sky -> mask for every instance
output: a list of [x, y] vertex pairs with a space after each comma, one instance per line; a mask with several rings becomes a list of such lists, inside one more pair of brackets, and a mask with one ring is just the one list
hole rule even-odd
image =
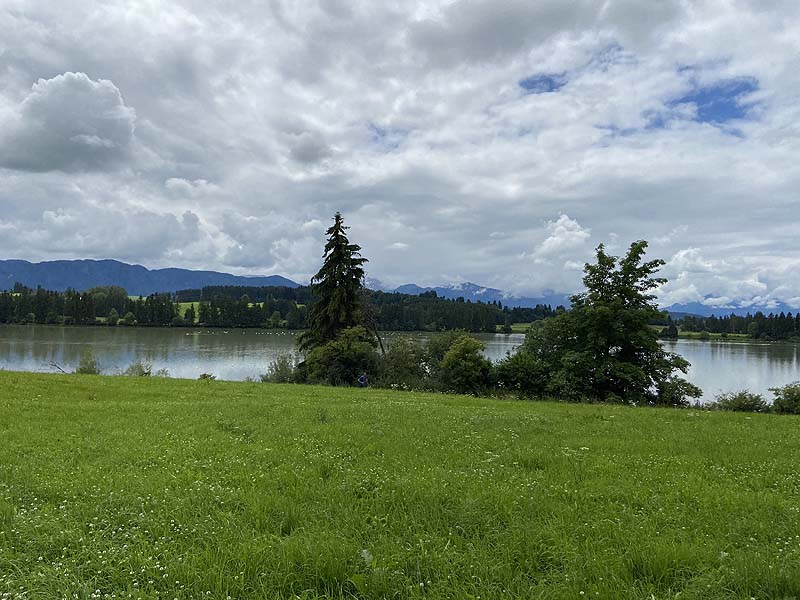
[[404, 284], [437, 285], [471, 281], [522, 295], [576, 291], [583, 266], [599, 243], [620, 255], [634, 239], [649, 240], [649, 258], [663, 258], [669, 283], [658, 292], [661, 304], [698, 301], [714, 306], [787, 304], [800, 308], [800, 3], [795, 0], [639, 0], [273, 1], [237, 0], [156, 1], [0, 0], [0, 259], [113, 258], [154, 268], [172, 266], [252, 274], [280, 274], [304, 283], [319, 267], [325, 228], [340, 210], [369, 261], [369, 275], [389, 286]]

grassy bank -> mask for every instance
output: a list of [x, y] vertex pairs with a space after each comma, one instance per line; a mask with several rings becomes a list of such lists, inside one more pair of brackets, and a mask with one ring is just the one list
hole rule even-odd
[[754, 341], [754, 338], [746, 334], [736, 334], [738, 333], [729, 334], [701, 332], [692, 332], [679, 330], [679, 339], [690, 339], [728, 341]]
[[[511, 326], [512, 333], [527, 333], [530, 328], [534, 323], [513, 323], [509, 325]], [[498, 325], [496, 329], [498, 333], [502, 333], [503, 325]]]
[[315, 598], [319, 597], [406, 598], [784, 598], [800, 595], [800, 418], [549, 403], [509, 402], [385, 391], [237, 383], [3, 373], [0, 379], [0, 597], [21, 598]]

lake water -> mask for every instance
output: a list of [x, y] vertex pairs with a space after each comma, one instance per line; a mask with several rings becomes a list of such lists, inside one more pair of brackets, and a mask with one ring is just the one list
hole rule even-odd
[[[294, 352], [298, 332], [287, 331], [239, 329], [93, 328], [0, 325], [0, 369], [42, 372], [57, 372], [56, 364], [68, 372], [75, 369], [85, 349], [91, 348], [105, 373], [119, 372], [138, 360], [149, 362], [156, 369], [166, 368], [172, 377], [196, 378], [202, 373], [212, 373], [220, 379], [237, 380], [259, 376], [278, 354]], [[795, 344], [680, 340], [664, 342], [668, 350], [681, 354], [693, 364], [687, 378], [704, 390], [704, 401], [721, 392], [746, 389], [769, 396], [768, 388], [800, 380], [800, 357]], [[515, 349], [524, 339], [523, 334], [478, 334], [478, 338], [486, 344], [485, 356], [496, 361]], [[388, 345], [397, 334], [387, 334], [384, 340]], [[425, 341], [432, 334], [412, 334]]]
[[[69, 327], [0, 325], [0, 369], [41, 372], [57, 372], [56, 364], [66, 371], [74, 371], [86, 349], [91, 349], [104, 373], [114, 374], [139, 360], [152, 363], [154, 370], [165, 368], [173, 378], [196, 378], [202, 373], [211, 373], [224, 380], [243, 380], [247, 377], [257, 377], [266, 371], [269, 363], [281, 353], [295, 353], [298, 331], [246, 329], [142, 328]], [[493, 360], [498, 360], [516, 348], [525, 339], [523, 334], [500, 335], [478, 334], [479, 338], [486, 344], [486, 355]], [[399, 334], [389, 333], [384, 336], [384, 344], [388, 345]], [[427, 341], [431, 334], [413, 333], [416, 338]]]

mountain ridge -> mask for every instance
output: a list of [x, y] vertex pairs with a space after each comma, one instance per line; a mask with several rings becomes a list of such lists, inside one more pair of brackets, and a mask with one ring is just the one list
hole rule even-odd
[[32, 288], [40, 286], [48, 290], [63, 291], [69, 288], [83, 290], [98, 286], [116, 285], [125, 288], [130, 295], [147, 295], [160, 292], [169, 292], [212, 285], [226, 285], [300, 287], [296, 282], [278, 275], [264, 276], [241, 276], [214, 271], [193, 270], [177, 268], [149, 269], [141, 265], [127, 263], [112, 259], [87, 259], [44, 261], [36, 263], [24, 260], [0, 260], [0, 289], [11, 289], [16, 282]]
[[[451, 299], [463, 298], [469, 301], [490, 303], [495, 301], [500, 302], [505, 306], [513, 307], [532, 308], [538, 305], [549, 305], [554, 308], [560, 305], [566, 307], [570, 306], [569, 295], [550, 292], [538, 297], [526, 297], [513, 295], [499, 289], [480, 285], [470, 282], [463, 282], [458, 284], [425, 287], [412, 283], [402, 285], [392, 289], [382, 288], [383, 291], [416, 295], [433, 291], [440, 297]], [[371, 282], [380, 284], [376, 279]]]
[[[216, 285], [298, 287], [302, 285], [279, 275], [260, 276], [240, 275], [208, 270], [194, 270], [171, 267], [159, 269], [149, 269], [141, 265], [110, 259], [85, 259], [33, 262], [16, 259], [0, 260], [0, 289], [11, 289], [16, 282], [32, 288], [39, 286], [50, 290], [63, 291], [69, 288], [82, 290], [97, 286], [116, 285], [124, 288], [132, 295], [147, 295], [159, 292], [170, 292]], [[468, 281], [456, 284], [433, 286], [425, 286], [409, 283], [392, 288], [384, 286], [378, 279], [367, 278], [366, 284], [369, 288], [386, 292], [416, 295], [433, 291], [440, 297], [454, 300], [460, 298], [474, 302], [502, 302], [503, 306], [531, 308], [539, 304], [552, 306], [570, 306], [569, 295], [549, 291], [538, 297], [517, 296], [499, 289], [473, 283]], [[798, 309], [782, 303], [757, 304], [747, 301], [738, 301], [739, 305], [715, 306], [699, 301], [676, 303], [660, 308], [675, 315], [716, 316], [753, 314], [759, 311], [766, 313], [797, 313]]]

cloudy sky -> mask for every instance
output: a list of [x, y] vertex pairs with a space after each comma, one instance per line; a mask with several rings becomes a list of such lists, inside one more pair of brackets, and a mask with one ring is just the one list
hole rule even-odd
[[712, 304], [781, 301], [800, 307], [800, 3], [795, 0], [602, 0], [311, 1], [201, 0], [180, 2], [1, 0], [0, 11], [0, 257], [39, 260], [62, 258], [114, 258], [146, 265], [214, 269], [246, 274], [282, 274], [303, 282], [319, 267], [323, 231], [335, 210], [341, 210], [369, 260], [370, 275], [389, 285], [475, 282], [525, 294], [574, 290], [593, 247], [602, 242], [618, 253], [638, 237], [651, 241], [651, 256], [668, 260], [662, 303], [700, 300]]

